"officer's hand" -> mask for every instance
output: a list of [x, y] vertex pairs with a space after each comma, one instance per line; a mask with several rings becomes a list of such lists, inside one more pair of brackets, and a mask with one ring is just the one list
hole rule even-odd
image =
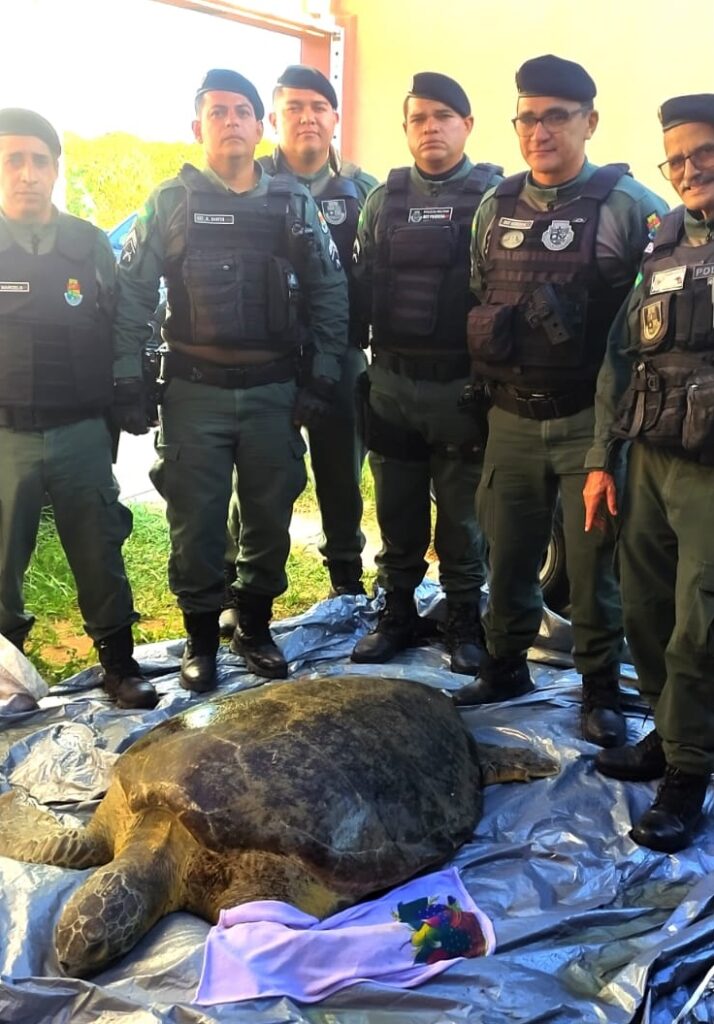
[[136, 435], [148, 433], [149, 425], [147, 413], [147, 398], [144, 384], [142, 380], [132, 378], [116, 380], [114, 387], [113, 404], [110, 413], [113, 424], [118, 429]]
[[335, 382], [323, 377], [310, 379], [307, 385], [299, 390], [293, 411], [293, 424], [299, 428], [303, 426], [310, 429], [316, 426], [332, 408]]
[[602, 530], [606, 524], [602, 509], [603, 500], [606, 502], [607, 510], [611, 516], [616, 516], [618, 511], [617, 507], [615, 482], [613, 476], [609, 473], [600, 470], [589, 472], [583, 490], [583, 496], [585, 507], [585, 531], [589, 532], [593, 526]]

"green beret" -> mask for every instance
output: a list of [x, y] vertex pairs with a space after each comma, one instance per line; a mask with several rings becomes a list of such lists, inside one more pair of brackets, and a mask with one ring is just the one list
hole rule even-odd
[[0, 111], [0, 135], [8, 135], [31, 136], [41, 139], [48, 147], [55, 158], [59, 157], [61, 153], [61, 146], [58, 134], [49, 121], [36, 112], [21, 108], [5, 108]]
[[665, 101], [659, 109], [658, 115], [664, 131], [685, 123], [703, 123], [714, 124], [714, 94], [691, 94], [672, 98]]
[[581, 65], [549, 54], [534, 58], [525, 62], [516, 73], [516, 84], [519, 96], [550, 96], [585, 102], [591, 101], [596, 96], [596, 87], [594, 81]]
[[422, 72], [414, 75], [408, 96], [433, 100], [441, 102], [450, 107], [462, 117], [468, 117], [471, 113], [471, 106], [467, 95], [458, 82], [448, 76], [434, 72]]
[[262, 120], [264, 116], [264, 106], [256, 88], [246, 77], [232, 70], [220, 69], [211, 69], [206, 74], [196, 93], [195, 101], [197, 112], [200, 99], [203, 94], [210, 91], [225, 91], [242, 95], [251, 102], [257, 120]]
[[334, 88], [325, 75], [316, 68], [305, 65], [289, 65], [277, 79], [276, 88], [283, 87], [308, 90], [313, 91], [323, 96], [336, 111], [338, 104], [338, 99]]

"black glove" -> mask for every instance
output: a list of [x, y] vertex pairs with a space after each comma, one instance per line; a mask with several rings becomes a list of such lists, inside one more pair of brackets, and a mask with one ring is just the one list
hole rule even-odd
[[325, 415], [331, 410], [335, 386], [335, 382], [323, 377], [311, 378], [298, 392], [293, 412], [293, 423], [298, 428], [303, 426], [310, 429], [318, 425]]
[[136, 435], [148, 433], [149, 425], [147, 410], [147, 396], [144, 383], [141, 379], [129, 378], [117, 380], [114, 385], [113, 405], [110, 412], [111, 420], [116, 429]]

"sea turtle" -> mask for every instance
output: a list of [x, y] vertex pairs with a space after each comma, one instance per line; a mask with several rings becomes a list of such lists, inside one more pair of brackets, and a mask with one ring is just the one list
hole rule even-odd
[[530, 750], [476, 747], [450, 700], [438, 690], [413, 682], [369, 676], [332, 676], [274, 684], [196, 704], [155, 727], [117, 759], [109, 789], [86, 828], [66, 828], [53, 815], [11, 792], [0, 797], [0, 855], [71, 868], [99, 867], [74, 892], [65, 905], [54, 933], [60, 967], [71, 976], [92, 975], [129, 950], [164, 914], [183, 909], [215, 923], [221, 909], [255, 899], [280, 899], [321, 918], [443, 861], [471, 836], [482, 807], [482, 786], [488, 782], [525, 780], [557, 773], [558, 764]]

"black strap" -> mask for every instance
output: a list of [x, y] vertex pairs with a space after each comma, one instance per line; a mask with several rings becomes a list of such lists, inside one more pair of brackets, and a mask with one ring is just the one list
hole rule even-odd
[[59, 408], [55, 409], [15, 408], [6, 408], [0, 408], [0, 427], [5, 427], [20, 431], [37, 431], [72, 424], [101, 414], [101, 410], [73, 409]]
[[386, 191], [391, 194], [402, 192], [407, 192], [409, 188], [411, 167], [402, 167], [390, 170], [386, 183]]
[[412, 379], [444, 383], [468, 377], [470, 373], [470, 360], [468, 355], [451, 357], [429, 356], [406, 356], [390, 352], [380, 351], [373, 351], [373, 362], [381, 368], [406, 376]]
[[492, 403], [499, 408], [523, 418], [542, 421], [573, 415], [594, 404], [594, 385], [585, 386], [565, 392], [543, 392], [535, 393], [523, 392], [502, 385], [491, 384]]
[[271, 383], [290, 381], [297, 376], [297, 358], [294, 352], [267, 363], [236, 366], [228, 366], [199, 359], [174, 350], [169, 350], [162, 353], [160, 379], [167, 382], [174, 378], [229, 389], [243, 389]]

